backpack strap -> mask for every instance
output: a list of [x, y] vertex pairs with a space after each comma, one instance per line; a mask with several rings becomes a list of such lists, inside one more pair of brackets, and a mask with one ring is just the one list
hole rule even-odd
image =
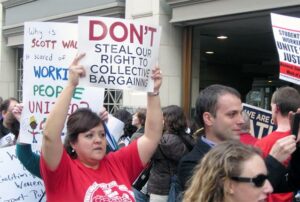
[[[182, 136], [184, 135], [178, 135], [178, 136], [182, 141], [188, 149], [190, 152], [193, 148], [195, 146], [191, 144]], [[184, 134], [187, 136], [188, 136], [188, 134]]]

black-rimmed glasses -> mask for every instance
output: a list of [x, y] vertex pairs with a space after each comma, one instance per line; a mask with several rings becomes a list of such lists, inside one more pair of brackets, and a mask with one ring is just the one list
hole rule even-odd
[[268, 177], [268, 176], [264, 174], [259, 174], [259, 175], [253, 178], [241, 177], [231, 177], [229, 178], [235, 181], [240, 182], [252, 183], [257, 187], [262, 187], [264, 184], [266, 179], [267, 181]]

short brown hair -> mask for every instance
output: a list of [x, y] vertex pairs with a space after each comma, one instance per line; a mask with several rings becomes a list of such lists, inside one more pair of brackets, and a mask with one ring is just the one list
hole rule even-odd
[[137, 114], [137, 118], [138, 118], [141, 125], [144, 126], [145, 126], [146, 118], [146, 109], [144, 108], [138, 108], [135, 113]]
[[104, 124], [98, 115], [87, 108], [79, 108], [68, 117], [67, 124], [67, 132], [64, 144], [64, 146], [68, 154], [73, 158], [77, 158], [77, 154], [74, 152], [72, 146], [71, 148], [71, 143], [75, 143], [77, 142], [79, 133], [81, 133], [86, 132], [95, 127], [101, 123]]
[[278, 107], [280, 111], [283, 116], [287, 116], [290, 111], [296, 112], [297, 110], [300, 106], [300, 95], [298, 91], [295, 88], [287, 86], [286, 86], [278, 88], [273, 94], [272, 97], [272, 103], [276, 104]]

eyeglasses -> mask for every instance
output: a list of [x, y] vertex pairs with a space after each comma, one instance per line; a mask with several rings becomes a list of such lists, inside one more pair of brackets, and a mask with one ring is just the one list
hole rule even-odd
[[262, 187], [267, 179], [268, 179], [268, 175], [262, 174], [257, 175], [255, 178], [237, 177], [231, 177], [229, 178], [235, 181], [240, 182], [252, 183], [256, 186], [254, 187]]

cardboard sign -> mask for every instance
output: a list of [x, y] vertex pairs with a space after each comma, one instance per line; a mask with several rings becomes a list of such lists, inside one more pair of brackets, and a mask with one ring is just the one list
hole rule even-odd
[[153, 92], [153, 80], [150, 78], [152, 73], [151, 70], [157, 62], [161, 31], [160, 27], [150, 26], [138, 23], [138, 22], [115, 18], [93, 17], [79, 17], [78, 21], [80, 29], [79, 34], [78, 45], [79, 53], [83, 52], [88, 53], [81, 63], [86, 67], [87, 76], [81, 79], [80, 84], [92, 86], [99, 86], [107, 88], [124, 89], [130, 89]]
[[300, 85], [300, 19], [298, 18], [285, 16], [272, 13], [271, 16], [273, 32], [277, 49], [279, 55], [280, 63], [280, 73], [279, 78], [283, 80], [288, 81]]
[[[30, 22], [25, 23], [24, 34], [24, 59], [23, 98], [24, 107], [21, 119], [20, 142], [35, 144], [41, 143], [42, 131], [46, 118], [59, 95], [68, 81], [68, 68], [77, 53], [77, 46], [78, 28], [77, 24], [65, 23], [37, 22]], [[74, 91], [72, 100], [68, 112], [70, 114], [79, 108], [87, 107], [92, 109], [93, 111], [98, 112], [103, 104], [104, 94], [104, 89], [100, 88], [95, 88], [78, 86]]]
[[16, 146], [12, 146], [0, 149], [0, 168], [1, 172], [0, 179], [0, 201], [5, 202], [12, 202], [16, 201], [27, 202], [35, 202], [46, 201], [46, 197], [42, 195], [44, 195], [44, 185], [42, 180], [34, 176], [25, 169], [18, 159], [15, 154]]
[[272, 119], [272, 115], [271, 111], [270, 111], [254, 106], [243, 103], [243, 109], [248, 115], [250, 119], [250, 133], [254, 135], [255, 135], [255, 137], [260, 139], [261, 138], [269, 134], [277, 128], [274, 124]]

